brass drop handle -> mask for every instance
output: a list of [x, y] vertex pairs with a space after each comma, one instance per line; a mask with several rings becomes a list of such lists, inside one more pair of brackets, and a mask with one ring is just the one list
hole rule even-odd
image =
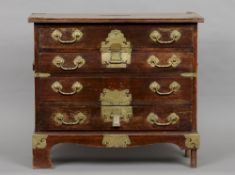
[[152, 55], [148, 58], [147, 62], [150, 66], [151, 67], [156, 67], [163, 68], [172, 67], [174, 68], [178, 66], [181, 62], [180, 58], [175, 55], [173, 55], [168, 59], [168, 63], [166, 64], [159, 64], [160, 61], [159, 60], [156, 56]]
[[59, 93], [63, 95], [73, 95], [81, 91], [83, 87], [81, 83], [77, 81], [73, 83], [72, 87], [70, 88], [74, 91], [70, 92], [65, 92], [61, 91], [63, 90], [63, 87], [61, 83], [57, 81], [55, 82], [51, 85], [52, 90], [57, 93]]
[[61, 113], [56, 113], [54, 116], [54, 120], [57, 125], [78, 125], [84, 123], [87, 118], [83, 113], [80, 112], [78, 113], [77, 114], [73, 116], [73, 121], [66, 121], [65, 119], [65, 115]]
[[149, 85], [149, 87], [151, 91], [160, 95], [168, 95], [178, 91], [180, 88], [181, 87], [179, 83], [175, 81], [172, 82], [169, 86], [170, 91], [166, 92], [161, 92], [160, 89], [161, 87], [159, 83], [155, 81], [153, 82]]
[[158, 116], [157, 115], [157, 114], [151, 112], [147, 117], [147, 121], [151, 124], [154, 124], [158, 126], [165, 126], [174, 125], [178, 123], [180, 119], [178, 115], [176, 113], [172, 113], [167, 117], [167, 121], [166, 122], [162, 122], [160, 121]]
[[65, 67], [64, 64], [65, 60], [60, 56], [56, 56], [52, 61], [52, 64], [59, 68], [62, 68], [60, 69], [68, 71], [71, 70], [75, 70], [82, 67], [85, 63], [85, 60], [80, 56], [76, 56], [73, 61], [74, 66], [72, 67]]
[[160, 32], [157, 30], [155, 30], [151, 32], [149, 36], [151, 39], [153, 41], [157, 43], [164, 44], [168, 44], [178, 41], [181, 37], [181, 33], [177, 30], [175, 30], [171, 31], [169, 38], [171, 39], [167, 40], [161, 40], [162, 36]]
[[51, 36], [54, 40], [59, 42], [63, 44], [71, 44], [77, 42], [82, 38], [83, 34], [80, 30], [77, 29], [73, 31], [71, 35], [72, 39], [70, 40], [64, 40], [62, 39], [63, 35], [61, 31], [56, 29], [57, 30], [54, 30], [51, 34]]

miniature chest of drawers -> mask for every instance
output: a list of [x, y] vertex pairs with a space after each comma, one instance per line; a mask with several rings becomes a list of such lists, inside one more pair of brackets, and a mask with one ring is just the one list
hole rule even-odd
[[135, 15], [116, 15], [66, 14], [32, 14], [29, 18], [29, 22], [34, 22], [35, 57], [34, 61], [35, 81], [35, 106], [36, 110], [35, 129], [33, 136], [33, 167], [38, 168], [51, 168], [50, 151], [53, 146], [59, 143], [74, 143], [90, 146], [112, 148], [124, 148], [159, 143], [170, 143], [175, 144], [185, 151], [186, 156], [190, 156], [192, 167], [196, 167], [197, 153], [199, 146], [199, 135], [197, 131], [196, 115], [197, 49], [197, 26], [199, 22], [203, 22], [203, 18], [195, 13], [190, 12], [186, 13]]

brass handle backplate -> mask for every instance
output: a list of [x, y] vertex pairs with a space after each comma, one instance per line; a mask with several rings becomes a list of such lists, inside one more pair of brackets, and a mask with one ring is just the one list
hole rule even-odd
[[178, 91], [180, 88], [181, 87], [179, 83], [175, 81], [172, 82], [169, 86], [170, 91], [166, 92], [161, 92], [160, 89], [161, 87], [159, 83], [155, 81], [153, 82], [149, 85], [149, 87], [151, 91], [158, 94], [159, 95], [169, 95]]
[[108, 36], [105, 41], [101, 42], [101, 46], [100, 50], [101, 54], [101, 62], [103, 66], [104, 64], [106, 68], [126, 68], [128, 63], [129, 65], [131, 62], [131, 54], [132, 50], [130, 42], [127, 41], [123, 33], [119, 30], [112, 30], [108, 35]]
[[164, 44], [169, 44], [177, 41], [181, 38], [181, 34], [178, 30], [174, 30], [170, 32], [169, 40], [161, 40], [162, 36], [162, 34], [157, 30], [155, 30], [151, 32], [149, 36], [151, 39], [153, 41], [157, 43]]
[[77, 69], [81, 67], [85, 64], [85, 60], [80, 56], [76, 56], [73, 61], [74, 66], [72, 67], [65, 67], [64, 64], [65, 60], [60, 56], [56, 56], [52, 61], [52, 64], [59, 68], [61, 68], [63, 70], [73, 70]]
[[71, 44], [77, 42], [82, 38], [83, 34], [80, 30], [77, 29], [73, 31], [71, 35], [72, 39], [70, 40], [64, 40], [62, 39], [63, 35], [63, 33], [59, 30], [58, 29], [54, 30], [51, 34], [51, 36], [54, 40], [59, 42], [63, 44]]
[[166, 64], [159, 64], [160, 61], [159, 60], [156, 56], [152, 55], [147, 59], [147, 63], [151, 66], [149, 67], [155, 67], [164, 68], [171, 67], [176, 68], [181, 62], [180, 58], [175, 55], [173, 55], [168, 59], [168, 63]]
[[154, 124], [158, 126], [163, 126], [174, 125], [178, 123], [180, 118], [179, 117], [176, 113], [172, 113], [167, 117], [167, 121], [166, 122], [162, 122], [160, 121], [158, 116], [154, 113], [151, 113], [147, 116], [147, 120], [150, 124]]
[[52, 90], [57, 93], [59, 93], [63, 95], [73, 95], [81, 91], [83, 87], [81, 83], [77, 81], [73, 83], [72, 87], [70, 88], [74, 91], [70, 92], [65, 92], [61, 91], [63, 90], [63, 88], [62, 84], [58, 81], [54, 82], [51, 86]]
[[60, 113], [56, 113], [54, 116], [54, 120], [57, 125], [78, 125], [84, 123], [87, 118], [83, 113], [80, 112], [78, 113], [77, 114], [73, 116], [73, 121], [66, 121], [66, 118], [64, 114]]

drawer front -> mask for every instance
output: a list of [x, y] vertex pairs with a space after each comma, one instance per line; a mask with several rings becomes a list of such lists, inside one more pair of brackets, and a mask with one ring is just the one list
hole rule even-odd
[[[62, 24], [58, 25], [54, 25], [37, 25], [38, 39], [40, 49], [60, 49], [60, 51], [68, 49], [71, 50], [78, 51], [77, 49], [101, 49], [101, 42], [108, 43], [108, 42], [115, 43], [122, 41], [127, 45], [130, 43], [132, 49], [145, 48], [192, 48], [194, 41], [193, 33], [196, 25], [190, 24], [143, 24], [145, 25], [137, 24], [113, 25], [95, 24]], [[120, 31], [120, 33], [116, 35], [114, 30]]]
[[132, 113], [128, 118], [120, 118], [119, 125], [114, 125], [116, 121], [111, 120], [107, 120], [107, 116], [103, 116], [101, 107], [89, 106], [75, 106], [71, 104], [63, 105], [44, 104], [40, 105], [36, 118], [36, 131], [66, 131], [83, 130], [90, 131], [88, 130], [99, 131], [105, 130], [116, 131], [121, 130], [132, 131], [130, 130], [136, 131], [147, 130], [152, 131], [156, 130], [163, 131], [187, 131], [191, 130], [192, 126], [192, 114], [190, 105], [184, 105], [148, 106], [135, 106], [131, 107]]
[[36, 71], [41, 72], [62, 73], [66, 73], [97, 72], [123, 72], [148, 73], [159, 72], [174, 73], [178, 71], [185, 72], [189, 72], [194, 71], [195, 67], [193, 64], [194, 60], [193, 53], [189, 52], [159, 52], [153, 51], [137, 52], [133, 52], [131, 56], [130, 63], [125, 65], [127, 67], [120, 68], [118, 64], [111, 68], [107, 66], [110, 65], [101, 61], [101, 53], [96, 51], [90, 52], [84, 52], [72, 53], [40, 53], [39, 58], [36, 62]]
[[124, 103], [122, 103], [122, 99], [132, 99], [127, 103], [134, 105], [144, 104], [165, 103], [174, 104], [187, 103], [191, 103], [193, 95], [193, 80], [189, 78], [175, 77], [168, 78], [150, 77], [131, 77], [127, 75], [113, 75], [112, 77], [103, 75], [103, 77], [62, 77], [36, 78], [37, 91], [36, 91], [38, 100], [44, 102], [44, 101], [53, 102], [76, 102], [80, 104], [88, 105], [93, 104], [101, 104], [102, 100], [102, 96], [106, 95], [106, 97], [114, 99], [120, 96], [120, 102], [115, 103], [114, 105], [127, 105]]

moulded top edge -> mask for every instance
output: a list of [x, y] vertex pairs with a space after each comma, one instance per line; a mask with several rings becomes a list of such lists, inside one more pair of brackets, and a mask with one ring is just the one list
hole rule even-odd
[[29, 16], [28, 21], [34, 23], [195, 23], [204, 22], [204, 18], [194, 12], [188, 12], [184, 13], [165, 13], [133, 14], [126, 14], [122, 13], [118, 14], [65, 14], [45, 13], [34, 13]]

